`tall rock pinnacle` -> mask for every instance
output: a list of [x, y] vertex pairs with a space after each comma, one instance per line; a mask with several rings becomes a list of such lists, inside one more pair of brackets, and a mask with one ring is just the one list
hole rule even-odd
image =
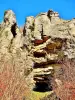
[[9, 24], [14, 25], [12, 24], [16, 23], [16, 18], [14, 12], [11, 10], [7, 10], [6, 12], [5, 10], [4, 17], [4, 22], [7, 26]]

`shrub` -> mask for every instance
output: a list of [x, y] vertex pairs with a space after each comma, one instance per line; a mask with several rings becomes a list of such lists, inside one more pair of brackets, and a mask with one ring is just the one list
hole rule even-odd
[[61, 70], [62, 72], [60, 75], [59, 73], [55, 74], [54, 79], [54, 80], [58, 79], [56, 80], [60, 80], [61, 84], [57, 85], [59, 84], [55, 82], [54, 84], [53, 82], [53, 88], [57, 95], [61, 100], [75, 100], [75, 60], [73, 59], [70, 60], [66, 58], [61, 62], [60, 61], [60, 66], [61, 64], [60, 69], [63, 69]]

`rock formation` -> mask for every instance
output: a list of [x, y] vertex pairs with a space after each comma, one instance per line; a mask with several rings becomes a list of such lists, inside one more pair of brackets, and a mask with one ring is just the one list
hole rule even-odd
[[[66, 57], [69, 59], [75, 59], [75, 19], [69, 20], [64, 20], [60, 18], [58, 13], [51, 10], [47, 11], [49, 12], [39, 14], [35, 17], [31, 16], [26, 18], [26, 22], [23, 29], [22, 30], [24, 31], [20, 31], [20, 29], [17, 24], [15, 15], [12, 10], [7, 10], [9, 11], [5, 11], [4, 17], [4, 21], [0, 25], [0, 61], [4, 56], [4, 60], [9, 61], [9, 60], [11, 61], [13, 66], [15, 66], [15, 72], [18, 73], [19, 77], [26, 77], [28, 81], [30, 76], [29, 76], [31, 72], [33, 72], [33, 76], [32, 74], [33, 80], [37, 83], [49, 83], [51, 78], [53, 75], [55, 71], [55, 66], [59, 66], [61, 65], [57, 62], [62, 60]], [[13, 63], [12, 61], [13, 58]]]
[[34, 71], [33, 69], [34, 75], [34, 79], [35, 81], [40, 83], [41, 82], [43, 83], [44, 82], [48, 83], [50, 81], [49, 77], [53, 75], [54, 71], [54, 66], [60, 66], [60, 64], [58, 64], [59, 59], [61, 61], [63, 58], [68, 57], [70, 59], [75, 58], [75, 47], [74, 45], [75, 41], [74, 32], [75, 26], [74, 22], [75, 24], [75, 19], [69, 20], [67, 20], [67, 21], [60, 18], [58, 13], [56, 12], [52, 12], [54, 11], [50, 10], [46, 13], [42, 13], [35, 17], [36, 18], [32, 17], [33, 16], [27, 18], [26, 24], [24, 28], [24, 30], [25, 30], [23, 34], [25, 34], [25, 38], [26, 42], [24, 42], [26, 46], [27, 44], [29, 49], [29, 50], [32, 55], [32, 59], [34, 63], [34, 67], [33, 65]]

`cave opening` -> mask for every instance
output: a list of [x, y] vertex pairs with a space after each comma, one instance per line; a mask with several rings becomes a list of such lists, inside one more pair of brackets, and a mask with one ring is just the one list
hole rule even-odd
[[13, 35], [14, 39], [16, 37], [17, 33], [16, 32], [16, 28], [17, 24], [15, 22], [11, 27], [11, 31]]
[[41, 92], [45, 92], [52, 91], [53, 90], [51, 85], [47, 83], [42, 82], [44, 83], [40, 82], [36, 82], [35, 84], [35, 88], [34, 86], [33, 91]]

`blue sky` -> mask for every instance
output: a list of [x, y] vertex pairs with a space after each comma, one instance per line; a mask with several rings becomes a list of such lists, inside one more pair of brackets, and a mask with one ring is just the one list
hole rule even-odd
[[5, 9], [6, 10], [11, 9], [15, 12], [17, 20], [19, 26], [22, 26], [25, 22], [25, 18], [28, 16], [32, 16], [30, 15], [35, 16], [41, 12], [46, 12], [50, 9], [53, 9], [55, 11], [59, 12], [59, 13], [61, 17], [61, 18], [66, 19], [70, 19], [75, 18], [75, 0], [0, 0], [0, 22], [2, 21]]

